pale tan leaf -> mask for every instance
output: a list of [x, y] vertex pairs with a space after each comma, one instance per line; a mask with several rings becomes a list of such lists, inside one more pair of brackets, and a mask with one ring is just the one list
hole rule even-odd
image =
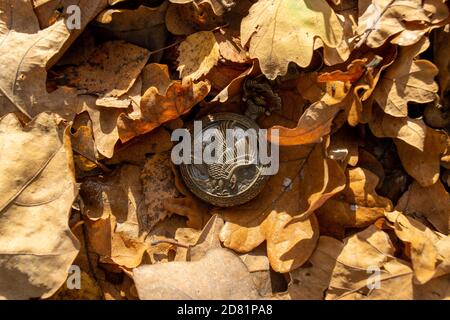
[[133, 276], [140, 299], [144, 300], [177, 299], [260, 299], [259, 295], [255, 287], [251, 277], [245, 265], [239, 257], [230, 251], [225, 249], [220, 248], [209, 251], [202, 259], [192, 262], [172, 262], [163, 264], [149, 265], [142, 266], [133, 270]]
[[242, 20], [241, 29], [241, 40], [243, 45], [249, 44], [249, 53], [251, 58], [257, 58], [260, 63], [262, 72], [270, 79], [274, 79], [278, 76], [287, 74], [289, 62], [294, 62], [303, 67], [309, 66], [312, 58], [315, 38], [319, 37], [326, 47], [336, 47], [342, 41], [343, 33], [341, 22], [325, 0], [304, 0], [300, 1], [292, 0], [260, 0], [251, 7], [248, 16]]
[[397, 211], [387, 212], [386, 216], [394, 225], [396, 235], [404, 242], [409, 244], [410, 248], [410, 254], [415, 277], [420, 284], [424, 284], [433, 278], [450, 273], [450, 236], [444, 236], [431, 230], [420, 222]]
[[[310, 259], [310, 266], [301, 267], [291, 273], [291, 282], [289, 286], [289, 295], [293, 299], [413, 299], [412, 271], [408, 264], [394, 257], [394, 248], [387, 234], [372, 226], [340, 242], [333, 238], [325, 236], [320, 237], [318, 245]], [[379, 277], [380, 287], [370, 290], [367, 284], [374, 284], [370, 281], [375, 268], [381, 271]]]
[[428, 187], [423, 187], [418, 184], [418, 182], [413, 182], [410, 186], [407, 192], [404, 193], [398, 202], [396, 209], [408, 215], [415, 216], [423, 216], [440, 232], [447, 235], [450, 235], [450, 196], [440, 181], [437, 181], [436, 183]]
[[144, 243], [143, 235], [151, 229], [145, 223], [148, 215], [144, 199], [143, 188], [140, 180], [141, 168], [137, 166], [126, 165], [104, 178], [88, 178], [82, 183], [80, 192], [84, 205], [83, 212], [87, 218], [86, 222], [89, 245], [100, 257], [100, 261], [106, 263], [112, 263], [130, 268], [135, 267], [140, 264], [144, 253], [148, 248], [148, 244]]
[[[156, 7], [152, 7], [141, 5], [134, 9], [108, 9], [100, 13], [96, 18], [93, 24], [98, 28], [103, 29], [116, 39], [120, 39], [130, 43], [152, 51], [164, 48], [168, 32], [165, 25], [165, 16], [168, 6], [168, 2], [162, 2], [162, 4]], [[153, 61], [157, 61], [162, 57], [162, 52], [152, 54], [150, 58]]]
[[208, 31], [201, 31], [193, 34], [187, 37], [180, 45], [178, 49], [179, 51], [178, 63], [179, 65], [177, 69], [180, 73], [180, 78], [187, 79], [196, 80], [200, 78], [211, 70], [217, 62], [219, 58], [219, 46], [213, 33]]
[[420, 151], [424, 150], [425, 139], [426, 135], [427, 127], [422, 119], [414, 119], [407, 117], [400, 118], [391, 116], [384, 113], [377, 107], [375, 106], [372, 121], [369, 122], [369, 126], [374, 135], [379, 138], [396, 138], [414, 147]]
[[[6, 13], [0, 17], [0, 63], [3, 69], [0, 75], [0, 103], [1, 107], [0, 116], [10, 112], [20, 111], [30, 119], [39, 113], [45, 111], [52, 111], [70, 120], [82, 109], [83, 101], [79, 100], [74, 91], [63, 87], [49, 94], [46, 88], [47, 69], [53, 65], [66, 49], [70, 42], [80, 34], [81, 30], [69, 31], [63, 18], [59, 20], [47, 28], [40, 30], [40, 25], [33, 11], [33, 7], [31, 1], [13, 0], [0, 2], [0, 12]], [[81, 15], [82, 17], [81, 26], [82, 30], [87, 24], [106, 4], [106, 0], [84, 0], [79, 3], [82, 9]]]
[[378, 184], [378, 177], [368, 170], [358, 167], [346, 170], [347, 179], [347, 183], [346, 187], [342, 192], [326, 202], [323, 206], [318, 209], [317, 214], [321, 230], [339, 236], [343, 236], [345, 228], [358, 228], [365, 227], [371, 224], [376, 220], [384, 216], [384, 211], [393, 209], [391, 201], [387, 198], [379, 196], [375, 190]]
[[430, 186], [435, 183], [439, 179], [440, 169], [440, 159], [446, 148], [447, 136], [446, 134], [427, 127], [423, 150], [421, 151], [414, 147], [398, 139], [394, 139], [397, 147], [398, 154], [407, 173], [411, 176], [423, 187]]
[[429, 41], [425, 38], [416, 44], [406, 47], [401, 47], [397, 59], [387, 70], [383, 76], [374, 92], [374, 98], [385, 113], [395, 117], [406, 117], [408, 114], [407, 102], [425, 103], [430, 102], [435, 99], [438, 88], [437, 84], [433, 81], [438, 72], [437, 67], [429, 61], [421, 59], [415, 59], [415, 57], [426, 49], [429, 45]]
[[375, 48], [380, 46], [391, 37], [396, 36], [392, 39], [392, 43], [404, 46], [412, 45], [420, 40], [423, 35], [430, 30], [433, 26], [438, 24], [448, 16], [448, 10], [442, 1], [426, 0], [427, 1], [411, 0], [398, 1], [386, 0], [364, 0], [358, 2], [360, 15], [358, 19], [358, 27], [355, 32], [363, 37], [364, 41], [369, 47]]
[[68, 270], [79, 250], [79, 243], [69, 228], [68, 221], [72, 204], [77, 194], [68, 130], [62, 125], [58, 125], [59, 121], [55, 115], [43, 113], [32, 120], [26, 127], [22, 127], [15, 115], [11, 114], [0, 119], [0, 173], [2, 177], [0, 185], [0, 298], [11, 299], [45, 298], [51, 296], [66, 280]]
[[185, 4], [194, 2], [196, 5], [206, 4], [210, 5], [216, 15], [221, 15], [225, 13], [231, 9], [235, 4], [235, 0], [170, 0], [171, 3], [180, 4]]

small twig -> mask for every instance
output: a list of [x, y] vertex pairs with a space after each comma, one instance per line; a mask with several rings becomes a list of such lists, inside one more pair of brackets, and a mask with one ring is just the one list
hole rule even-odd
[[395, 1], [396, 0], [391, 0], [382, 11], [379, 16], [370, 28], [366, 30], [363, 34], [361, 39], [359, 40], [355, 46], [355, 49], [359, 49], [367, 40], [367, 39], [372, 31], [375, 30], [374, 26], [375, 26], [388, 9]]
[[150, 50], [150, 55], [160, 52], [173, 47], [179, 44], [183, 41], [185, 40], [180, 40], [167, 46], [163, 47], [162, 48], [151, 51]]
[[74, 230], [83, 225], [85, 223], [83, 222], [85, 221], [82, 220], [78, 221], [72, 228], [71, 226], [71, 231], [74, 232]]
[[165, 243], [166, 244], [170, 244], [185, 248], [189, 248], [191, 246], [187, 244], [179, 243], [178, 241], [169, 239], [163, 239], [161, 240], [155, 240], [151, 242], [151, 245], [156, 245]]
[[[178, 45], [179, 44], [184, 41], [184, 39], [182, 40], [176, 41], [176, 42], [161, 48], [151, 51], [150, 50], [150, 55], [160, 52]], [[229, 26], [229, 24], [224, 24], [226, 25], [219, 26], [214, 28], [208, 31], [213, 32], [214, 32], [222, 28], [225, 28]]]
[[139, 109], [140, 105], [138, 102], [138, 101], [135, 100], [134, 97], [130, 96], [128, 96], [131, 101], [132, 101]]
[[99, 162], [95, 159], [94, 159], [80, 151], [76, 148], [77, 147], [72, 146], [73, 151], [78, 154], [84, 157], [90, 161], [94, 163], [104, 171], [109, 173], [109, 172], [113, 171], [107, 167]]

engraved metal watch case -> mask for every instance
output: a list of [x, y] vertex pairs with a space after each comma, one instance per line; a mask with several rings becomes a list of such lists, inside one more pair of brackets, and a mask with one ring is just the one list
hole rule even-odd
[[[188, 188], [199, 198], [216, 206], [225, 207], [240, 205], [253, 199], [264, 187], [269, 177], [262, 174], [263, 165], [259, 161], [258, 152], [260, 145], [257, 138], [257, 148], [249, 148], [249, 136], [236, 134], [230, 149], [230, 143], [226, 143], [227, 128], [235, 132], [244, 132], [248, 129], [254, 129], [258, 136], [260, 132], [258, 125], [252, 120], [242, 115], [231, 113], [216, 113], [202, 119], [202, 134], [196, 133], [190, 127], [191, 137], [191, 159], [195, 159], [194, 144], [201, 144], [202, 154], [208, 142], [218, 140], [221, 152], [218, 157], [223, 160], [208, 164], [202, 161], [196, 163], [192, 161], [188, 164], [184, 163], [180, 165], [180, 172]], [[240, 153], [236, 150], [246, 150]], [[210, 137], [213, 131], [214, 138]]]

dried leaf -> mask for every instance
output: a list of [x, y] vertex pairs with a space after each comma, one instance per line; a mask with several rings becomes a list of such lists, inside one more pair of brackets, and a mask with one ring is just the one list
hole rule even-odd
[[93, 94], [98, 96], [97, 105], [115, 107], [128, 107], [130, 100], [117, 106], [110, 103], [108, 104], [109, 99], [119, 98], [128, 92], [132, 87], [141, 71], [148, 59], [150, 54], [148, 50], [122, 41], [111, 41], [103, 44], [96, 49], [91, 55], [86, 63], [76, 67], [71, 67], [66, 70], [67, 76], [67, 85], [75, 87], [82, 93]]
[[[309, 262], [311, 266], [302, 267], [290, 273], [292, 281], [289, 286], [289, 294], [292, 299], [351, 299], [355, 300], [364, 299], [412, 299], [414, 293], [412, 281], [412, 271], [408, 264], [394, 257], [394, 248], [387, 234], [372, 226], [346, 239], [343, 243], [333, 238], [325, 236], [320, 237], [318, 245]], [[369, 284], [374, 285], [371, 278], [375, 270], [381, 271], [377, 278], [380, 282], [379, 288], [369, 289]]]
[[[165, 46], [167, 35], [167, 31], [165, 25], [165, 16], [168, 6], [168, 2], [163, 2], [159, 7], [150, 7], [142, 5], [134, 9], [108, 9], [100, 13], [96, 18], [94, 23], [96, 27], [104, 29], [116, 39], [120, 39], [149, 50], [157, 50]], [[155, 53], [151, 58], [155, 58], [155, 56], [162, 56]]]
[[108, 158], [112, 158], [114, 151], [114, 147], [119, 139], [119, 135], [117, 125], [118, 118], [122, 112], [120, 108], [104, 108], [95, 105], [95, 98], [91, 96], [86, 96], [86, 98], [90, 102], [84, 106], [83, 111], [87, 111], [92, 122], [93, 135], [98, 152]]
[[423, 149], [423, 152], [414, 147], [400, 140], [395, 139], [396, 147], [397, 145], [398, 154], [407, 173], [413, 177], [420, 185], [425, 187], [434, 184], [439, 179], [440, 167], [440, 159], [446, 148], [447, 135], [429, 128], [427, 128]]
[[308, 258], [314, 248], [317, 238], [317, 222], [315, 217], [312, 213], [328, 199], [344, 188], [344, 178], [341, 168], [332, 160], [324, 158], [322, 151], [322, 147], [319, 143], [316, 147], [305, 146], [302, 153], [297, 153], [297, 158], [288, 162], [281, 162], [278, 174], [272, 177], [261, 193], [251, 201], [237, 208], [215, 210], [222, 215], [226, 223], [221, 232], [220, 237], [225, 246], [239, 252], [249, 252], [266, 240], [268, 256], [273, 269], [278, 272], [287, 272], [303, 264]]
[[412, 119], [408, 117], [394, 117], [383, 113], [377, 106], [374, 110], [373, 118], [371, 122], [369, 122], [369, 126], [374, 135], [379, 138], [386, 138], [386, 137], [399, 139], [421, 151], [423, 151], [424, 147], [427, 128], [422, 119]]
[[10, 114], [0, 119], [0, 172], [2, 177], [0, 187], [0, 298], [9, 299], [48, 298], [66, 281], [68, 270], [79, 250], [79, 243], [68, 227], [68, 220], [72, 204], [77, 195], [68, 130], [62, 125], [58, 125], [59, 121], [55, 115], [43, 113], [32, 120], [27, 126], [23, 127], [15, 115]]
[[171, 167], [170, 158], [170, 152], [165, 152], [163, 153], [155, 154], [146, 162], [141, 174], [145, 203], [146, 212], [141, 221], [147, 230], [151, 230], [157, 223], [171, 216], [172, 212], [165, 210], [164, 203], [178, 195], [178, 193], [175, 187], [174, 178]]
[[396, 235], [404, 242], [409, 244], [410, 248], [410, 253], [415, 278], [420, 284], [424, 284], [433, 278], [450, 273], [450, 237], [442, 235], [433, 231], [415, 219], [408, 217], [397, 211], [387, 212], [386, 216], [394, 225]]
[[212, 7], [208, 3], [204, 2], [198, 5], [193, 2], [185, 4], [180, 4], [170, 3], [166, 15], [165, 20], [167, 29], [174, 35], [188, 35], [198, 31], [204, 31], [211, 30], [217, 27], [224, 25], [223, 17], [215, 14]]
[[337, 106], [329, 105], [321, 101], [319, 101], [309, 106], [300, 118], [296, 128], [291, 129], [279, 126], [276, 126], [271, 129], [279, 129], [279, 144], [283, 146], [301, 145], [320, 142], [321, 138], [329, 133], [330, 131], [333, 119], [340, 110]]
[[210, 88], [209, 84], [205, 82], [194, 83], [190, 82], [183, 84], [175, 80], [168, 88], [165, 95], [161, 95], [156, 87], [151, 87], [143, 94], [141, 101], [141, 113], [139, 118], [135, 119], [123, 114], [119, 116], [118, 123], [119, 135], [122, 142], [125, 142], [138, 135], [149, 132], [164, 123], [177, 118], [186, 113], [196, 104], [202, 100], [208, 93]]
[[395, 62], [388, 68], [374, 92], [374, 98], [385, 113], [395, 117], [406, 117], [408, 114], [407, 102], [427, 103], [434, 100], [439, 86], [434, 82], [434, 78], [437, 74], [438, 70], [434, 64], [429, 61], [421, 59], [415, 59], [416, 56], [425, 50], [429, 46], [429, 42], [425, 37], [424, 40], [407, 47], [400, 47], [399, 56]]
[[[292, 0], [275, 0], [260, 0], [251, 7], [248, 16], [242, 20], [241, 29], [241, 40], [243, 45], [249, 43], [249, 57], [258, 59], [263, 73], [270, 79], [274, 79], [278, 76], [287, 74], [289, 62], [296, 62], [301, 68], [310, 65], [314, 48], [314, 41], [316, 37], [320, 38], [325, 46], [334, 48], [342, 41], [343, 33], [341, 24], [334, 12], [324, 0], [304, 0], [300, 1]], [[302, 48], [299, 52], [292, 48]]]
[[179, 56], [178, 60], [179, 65], [177, 69], [180, 73], [180, 77], [184, 80], [197, 80], [210, 71], [218, 61], [219, 57], [219, 46], [213, 33], [208, 31], [201, 32], [198, 32], [188, 36], [180, 45], [178, 49], [179, 51]]
[[117, 164], [124, 162], [136, 165], [144, 165], [147, 160], [147, 154], [156, 154], [168, 151], [172, 148], [171, 134], [164, 128], [160, 127], [147, 134], [142, 135], [132, 140], [125, 144], [121, 144], [114, 149], [114, 156], [110, 159], [106, 159], [105, 164]]
[[218, 0], [170, 0], [171, 3], [182, 4], [192, 3], [193, 2], [198, 5], [205, 4], [206, 4], [210, 5], [216, 15], [221, 15], [228, 11], [235, 5], [235, 1], [233, 0], [222, 0], [224, 1]]
[[443, 20], [448, 16], [448, 10], [442, 1], [438, 1], [428, 0], [424, 1], [410, 0], [403, 1], [381, 0], [364, 0], [358, 2], [360, 16], [358, 20], [358, 27], [355, 32], [360, 36], [364, 36], [364, 42], [370, 47], [375, 48], [381, 46], [390, 37], [395, 36], [390, 42], [405, 46], [412, 45], [419, 41], [423, 35], [429, 31], [433, 24], [437, 24]]
[[188, 248], [188, 252], [187, 256], [189, 261], [197, 261], [202, 259], [207, 253], [209, 251], [213, 249], [221, 248], [221, 243], [219, 238], [219, 234], [224, 224], [224, 220], [218, 215], [216, 214], [212, 216], [203, 229], [199, 237], [194, 246]]
[[368, 226], [378, 219], [384, 216], [384, 211], [393, 209], [391, 201], [388, 199], [380, 196], [376, 193], [375, 189], [378, 184], [378, 177], [371, 172], [365, 169], [357, 167], [346, 170], [347, 179], [347, 183], [346, 187], [342, 192], [326, 202], [323, 206], [318, 209], [317, 214], [321, 230], [342, 237], [345, 228], [359, 228]]
[[[40, 30], [40, 26], [30, 1], [13, 0], [0, 3], [0, 12], [6, 13], [0, 16], [0, 64], [4, 67], [0, 77], [0, 104], [2, 108], [0, 115], [18, 111], [30, 119], [42, 111], [51, 111], [71, 120], [76, 113], [81, 111], [83, 102], [77, 98], [74, 91], [63, 87], [49, 94], [46, 89], [47, 68], [54, 64], [57, 58], [64, 52], [68, 45], [81, 31], [76, 29], [73, 33], [67, 28], [63, 19], [59, 20], [47, 28]], [[106, 0], [100, 0], [92, 1], [84, 0], [79, 4], [82, 8], [82, 29], [106, 4]]]
[[337, 70], [330, 72], [326, 72], [321, 74], [317, 77], [317, 81], [320, 82], [339, 81], [352, 83], [358, 80], [363, 74], [366, 70], [367, 59], [356, 59], [348, 65], [346, 71]]
[[225, 249], [213, 249], [206, 254], [202, 259], [192, 262], [172, 262], [164, 264], [146, 265], [133, 270], [133, 276], [140, 299], [144, 300], [177, 299], [204, 299], [259, 299], [259, 295], [255, 287], [251, 277], [245, 265], [240, 258], [230, 251]]
[[398, 203], [396, 209], [410, 216], [423, 216], [440, 232], [447, 235], [450, 235], [450, 196], [440, 181], [437, 181], [436, 183], [428, 187], [422, 187], [417, 182], [413, 182], [410, 186], [407, 192], [403, 194]]
[[86, 179], [81, 186], [80, 194], [84, 203], [84, 213], [88, 219], [86, 221], [89, 244], [93, 251], [100, 255], [100, 261], [106, 263], [112, 263], [130, 268], [135, 267], [140, 264], [142, 257], [148, 246], [144, 241], [145, 233], [149, 231], [148, 225], [144, 224], [148, 214], [144, 199], [143, 188], [140, 180], [141, 168], [137, 166], [128, 165], [122, 167], [110, 176], [103, 179], [93, 178]]

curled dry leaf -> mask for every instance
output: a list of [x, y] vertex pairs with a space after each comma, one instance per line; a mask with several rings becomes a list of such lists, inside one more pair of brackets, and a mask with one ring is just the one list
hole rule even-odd
[[283, 146], [287, 146], [307, 144], [320, 142], [321, 138], [326, 135], [329, 134], [333, 120], [336, 115], [340, 110], [339, 106], [332, 105], [328, 105], [322, 101], [318, 101], [307, 108], [298, 121], [297, 127], [292, 129], [280, 126], [276, 126], [271, 129], [279, 129], [279, 144]]
[[[114, 105], [114, 98], [119, 98], [128, 92], [133, 85], [148, 59], [150, 54], [148, 50], [122, 41], [110, 41], [99, 46], [91, 55], [86, 63], [76, 67], [70, 67], [65, 72], [67, 75], [67, 85], [75, 87], [82, 93], [93, 94], [98, 96], [97, 105], [123, 108], [127, 108], [131, 102], [128, 98], [123, 104]], [[138, 90], [140, 94], [140, 88]]]
[[347, 184], [343, 191], [329, 200], [317, 210], [317, 215], [322, 232], [330, 233], [339, 237], [343, 236], [345, 228], [359, 228], [368, 226], [378, 219], [384, 216], [384, 211], [393, 209], [391, 201], [378, 195], [375, 190], [379, 180], [377, 176], [371, 172], [362, 168], [357, 167], [346, 170]]
[[[304, 0], [300, 1], [292, 0], [260, 0], [251, 7], [248, 16], [242, 20], [241, 29], [241, 40], [243, 45], [249, 44], [249, 57], [258, 59], [263, 73], [267, 78], [272, 79], [287, 73], [289, 62], [296, 62], [301, 68], [310, 65], [313, 54], [315, 37], [320, 38], [326, 47], [336, 47], [342, 41], [343, 33], [341, 22], [325, 0]], [[294, 51], [293, 48], [302, 48]]]
[[182, 4], [192, 3], [193, 2], [198, 5], [205, 4], [206, 4], [210, 5], [216, 15], [221, 15], [225, 13], [231, 9], [235, 4], [235, 0], [170, 0], [171, 3]]
[[337, 70], [320, 74], [317, 78], [317, 82], [322, 82], [337, 81], [348, 82], [352, 83], [358, 80], [363, 74], [366, 70], [367, 59], [365, 58], [363, 59], [356, 59], [351, 63], [347, 67], [346, 71]]
[[177, 118], [186, 113], [196, 104], [202, 100], [208, 94], [210, 87], [208, 83], [203, 81], [196, 83], [189, 81], [186, 84], [179, 81], [173, 81], [168, 88], [164, 95], [160, 94], [157, 88], [153, 87], [148, 88], [142, 97], [140, 108], [141, 113], [139, 117], [135, 119], [125, 114], [120, 115], [118, 122], [119, 135], [122, 142], [125, 142], [136, 136], [149, 132], [160, 126], [162, 124]]
[[118, 108], [104, 108], [95, 105], [95, 97], [91, 96], [86, 96], [88, 103], [84, 106], [83, 111], [87, 111], [92, 122], [92, 127], [95, 144], [99, 153], [108, 158], [112, 157], [114, 153], [114, 147], [119, 139], [119, 135], [117, 125], [118, 116], [123, 112]]
[[336, 104], [342, 107], [345, 111], [349, 125], [356, 126], [360, 123], [366, 123], [371, 120], [372, 106], [372, 94], [376, 88], [383, 71], [394, 62], [397, 55], [396, 49], [393, 47], [389, 48], [384, 48], [370, 52], [365, 52], [362, 58], [347, 62], [347, 71], [340, 70], [341, 66], [336, 70], [319, 75], [317, 80], [326, 83], [326, 94], [320, 99], [329, 104]]
[[[165, 16], [168, 6], [168, 2], [163, 2], [159, 7], [150, 7], [141, 5], [135, 9], [108, 9], [100, 13], [95, 20], [95, 26], [103, 29], [107, 31], [108, 35], [111, 34], [114, 38], [123, 40], [149, 50], [157, 50], [165, 46], [167, 35], [167, 31], [165, 25]], [[160, 57], [161, 53], [155, 55]]]
[[396, 234], [404, 243], [408, 244], [407, 253], [411, 259], [415, 278], [420, 284], [424, 284], [434, 278], [450, 273], [450, 237], [438, 233], [431, 230], [420, 222], [397, 211], [386, 212], [387, 219], [394, 224]]
[[211, 6], [205, 2], [198, 4], [191, 2], [192, 3], [180, 4], [170, 3], [166, 15], [165, 20], [167, 29], [174, 35], [188, 35], [198, 31], [204, 31], [211, 30], [217, 27], [224, 25], [224, 21], [222, 16], [216, 16]]
[[[69, 44], [82, 30], [76, 30], [72, 32], [67, 28], [63, 19], [42, 30], [40, 28], [39, 22], [33, 10], [31, 1], [11, 0], [0, 3], [0, 12], [5, 13], [0, 16], [0, 63], [3, 69], [0, 75], [0, 103], [2, 107], [0, 115], [18, 111], [30, 119], [43, 111], [51, 111], [71, 120], [77, 112], [81, 111], [84, 102], [78, 98], [73, 90], [61, 87], [49, 94], [46, 89], [47, 70], [65, 50]], [[84, 0], [79, 2], [82, 9], [82, 15], [81, 27], [83, 28], [106, 4], [106, 0]]]
[[80, 192], [84, 205], [83, 213], [86, 217], [87, 234], [91, 250], [100, 256], [100, 261], [104, 263], [111, 263], [130, 268], [135, 267], [140, 264], [142, 257], [148, 246], [144, 241], [145, 232], [149, 230], [142, 222], [147, 214], [144, 203], [144, 196], [140, 179], [141, 168], [137, 166], [125, 165], [111, 175], [102, 179], [96, 178], [88, 178], [82, 183]]
[[42, 113], [32, 120], [27, 126], [23, 127], [15, 115], [11, 114], [0, 119], [0, 173], [2, 177], [0, 187], [0, 298], [11, 299], [45, 298], [51, 296], [66, 280], [68, 270], [78, 252], [79, 244], [68, 225], [68, 220], [72, 204], [77, 194], [73, 169], [72, 153], [68, 131], [53, 114]]
[[427, 103], [435, 100], [438, 87], [433, 78], [438, 74], [438, 70], [436, 66], [428, 60], [416, 59], [416, 56], [428, 48], [429, 44], [428, 39], [424, 38], [423, 40], [411, 46], [400, 48], [399, 55], [396, 61], [387, 69], [374, 92], [374, 98], [385, 113], [395, 117], [406, 117], [408, 114], [407, 102]]
[[133, 270], [133, 276], [140, 299], [144, 300], [165, 299], [204, 299], [228, 299], [232, 300], [241, 299], [259, 299], [260, 297], [256, 289], [250, 274], [245, 265], [240, 258], [229, 250], [220, 248], [208, 251], [204, 257], [197, 261], [189, 262], [171, 262], [163, 264], [147, 265], [141, 266]]
[[396, 209], [410, 216], [424, 217], [440, 232], [447, 235], [450, 235], [450, 196], [440, 181], [438, 181], [434, 184], [427, 187], [423, 187], [417, 182], [413, 182], [410, 186], [407, 192], [404, 193], [398, 202]]
[[394, 117], [387, 114], [383, 113], [381, 109], [376, 106], [373, 110], [373, 114], [372, 121], [369, 122], [369, 126], [372, 132], [376, 137], [383, 138], [396, 138], [421, 151], [424, 150], [425, 139], [427, 130], [427, 126], [422, 119], [414, 119], [407, 117]]
[[403, 1], [381, 0], [364, 0], [358, 2], [360, 15], [358, 19], [358, 25], [356, 32], [364, 43], [373, 48], [380, 47], [387, 40], [392, 37], [391, 42], [403, 46], [407, 46], [412, 45], [419, 41], [431, 28], [435, 27], [448, 16], [448, 9], [442, 1], [427, 0], [425, 1], [409, 0]]
[[255, 62], [252, 66], [247, 69], [234, 79], [225, 87], [213, 98], [212, 102], [217, 102], [224, 103], [229, 99], [233, 97], [241, 94], [241, 89], [243, 85], [245, 80], [250, 76], [256, 74], [256, 70], [259, 70], [259, 67], [255, 67]]
[[178, 61], [179, 65], [177, 69], [180, 73], [180, 77], [187, 80], [197, 80], [210, 71], [218, 61], [219, 57], [219, 46], [213, 33], [209, 31], [201, 31], [188, 36], [180, 45], [178, 49], [179, 51], [179, 56]]
[[[413, 272], [407, 262], [394, 257], [395, 249], [388, 235], [372, 226], [346, 239], [342, 242], [330, 237], [321, 236], [318, 245], [310, 259], [310, 266], [301, 267], [291, 273], [291, 281], [288, 292], [292, 299], [349, 299], [353, 300], [366, 299], [441, 299], [448, 298], [450, 294], [447, 288], [449, 282], [449, 278], [439, 278], [433, 283], [434, 287], [417, 285], [412, 282]], [[373, 273], [377, 270], [381, 271], [377, 277], [381, 285], [370, 290], [370, 285], [374, 285]]]
[[394, 140], [397, 146], [398, 154], [407, 173], [413, 177], [422, 187], [430, 186], [438, 181], [440, 172], [440, 160], [441, 156], [446, 150], [447, 135], [445, 133], [437, 131], [427, 127], [426, 135], [423, 148], [423, 151], [419, 150], [403, 141], [396, 139]]
[[75, 128], [73, 125], [72, 129], [71, 140], [72, 147], [75, 151], [91, 161], [98, 159], [98, 154], [93, 137], [91, 121], [88, 121]]
[[229, 209], [219, 209], [215, 211], [221, 214], [226, 222], [221, 232], [220, 237], [226, 247], [242, 253], [248, 252], [259, 246], [265, 239], [267, 243], [267, 252], [271, 266], [276, 272], [287, 272], [303, 264], [308, 258], [314, 248], [317, 239], [318, 227], [316, 218], [313, 212], [332, 196], [343, 189], [345, 182], [343, 172], [334, 160], [324, 158], [321, 144], [313, 146], [306, 146], [295, 154], [295, 159], [287, 162], [281, 162], [279, 172], [269, 180], [266, 188], [254, 199], [240, 207]]

